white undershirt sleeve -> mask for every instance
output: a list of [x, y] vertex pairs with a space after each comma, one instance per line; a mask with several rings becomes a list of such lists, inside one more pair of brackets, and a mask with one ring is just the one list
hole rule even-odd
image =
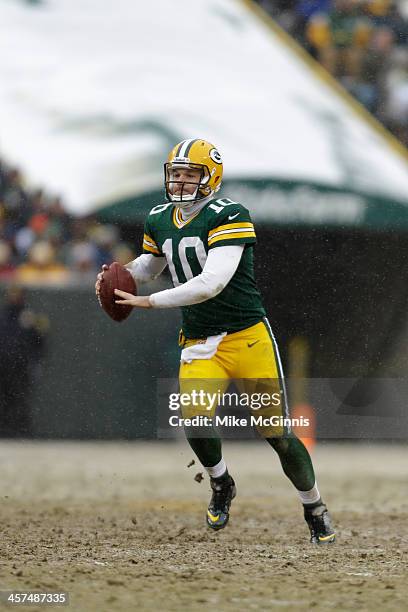
[[134, 260], [125, 265], [125, 267], [132, 275], [136, 282], [143, 283], [151, 281], [158, 277], [162, 273], [166, 266], [167, 262], [165, 257], [156, 257], [150, 254], [142, 254]]
[[201, 274], [174, 288], [155, 293], [150, 296], [150, 302], [154, 308], [167, 308], [197, 304], [213, 298], [222, 291], [229, 282], [237, 270], [244, 249], [244, 245], [232, 245], [230, 246], [223, 246], [211, 249], [208, 254], [207, 259]]

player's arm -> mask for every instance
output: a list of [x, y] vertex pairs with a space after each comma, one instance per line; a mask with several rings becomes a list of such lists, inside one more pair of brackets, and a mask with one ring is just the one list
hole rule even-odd
[[162, 273], [168, 263], [164, 257], [156, 257], [152, 254], [145, 254], [147, 253], [141, 255], [134, 260], [125, 265], [125, 268], [130, 272], [137, 283], [145, 283], [154, 280]]
[[[163, 271], [167, 264], [166, 259], [161, 257], [159, 258], [149, 254], [142, 254], [134, 260], [125, 265], [125, 268], [130, 272], [137, 283], [140, 284], [155, 280]], [[100, 288], [100, 284], [103, 280], [103, 273], [108, 270], [108, 265], [104, 264], [102, 267], [101, 272], [98, 273], [95, 285], [96, 294], [98, 295]]]
[[208, 300], [219, 294], [227, 285], [237, 270], [245, 245], [235, 245], [219, 247], [210, 251], [203, 269], [200, 274], [181, 285], [172, 289], [165, 290], [155, 293], [150, 296], [135, 296], [119, 290], [114, 291], [122, 299], [116, 300], [117, 303], [126, 304], [138, 307], [170, 308], [197, 304]]

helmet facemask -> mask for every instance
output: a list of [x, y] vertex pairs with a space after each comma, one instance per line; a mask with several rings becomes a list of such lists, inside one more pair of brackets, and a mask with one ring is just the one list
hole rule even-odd
[[[212, 191], [208, 184], [211, 177], [208, 167], [203, 164], [193, 163], [187, 162], [169, 162], [164, 164], [166, 197], [172, 202], [177, 203], [179, 207], [186, 209], [190, 208], [196, 203], [211, 195]], [[178, 169], [185, 169], [199, 170], [200, 174], [198, 181], [179, 180], [175, 175]], [[195, 190], [191, 193], [185, 193], [185, 185], [195, 185]], [[175, 184], [181, 185], [180, 191], [176, 194], [173, 193]]]

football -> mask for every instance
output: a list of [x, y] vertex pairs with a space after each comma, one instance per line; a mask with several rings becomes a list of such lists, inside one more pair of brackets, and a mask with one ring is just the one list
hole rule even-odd
[[137, 296], [137, 289], [135, 281], [129, 271], [123, 266], [117, 262], [113, 262], [104, 273], [100, 288], [99, 297], [99, 303], [107, 314], [116, 322], [120, 322], [126, 319], [133, 310], [132, 306], [114, 303], [116, 299], [121, 299], [115, 295], [114, 290], [119, 289]]

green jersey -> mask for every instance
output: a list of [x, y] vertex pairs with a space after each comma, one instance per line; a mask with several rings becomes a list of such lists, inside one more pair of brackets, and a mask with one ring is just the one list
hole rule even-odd
[[205, 264], [209, 250], [220, 246], [241, 245], [245, 246], [238, 268], [226, 287], [216, 296], [202, 303], [182, 307], [183, 332], [186, 338], [201, 338], [225, 332], [229, 333], [239, 331], [257, 323], [266, 315], [260, 294], [255, 281], [253, 262], [253, 247], [256, 242], [255, 232], [248, 210], [242, 205], [227, 198], [212, 200], [188, 220], [184, 221], [181, 216], [180, 209], [172, 203], [165, 203], [154, 207], [147, 218], [144, 231], [143, 252], [152, 254], [157, 257], [166, 257], [174, 286], [184, 283], [201, 273]]

